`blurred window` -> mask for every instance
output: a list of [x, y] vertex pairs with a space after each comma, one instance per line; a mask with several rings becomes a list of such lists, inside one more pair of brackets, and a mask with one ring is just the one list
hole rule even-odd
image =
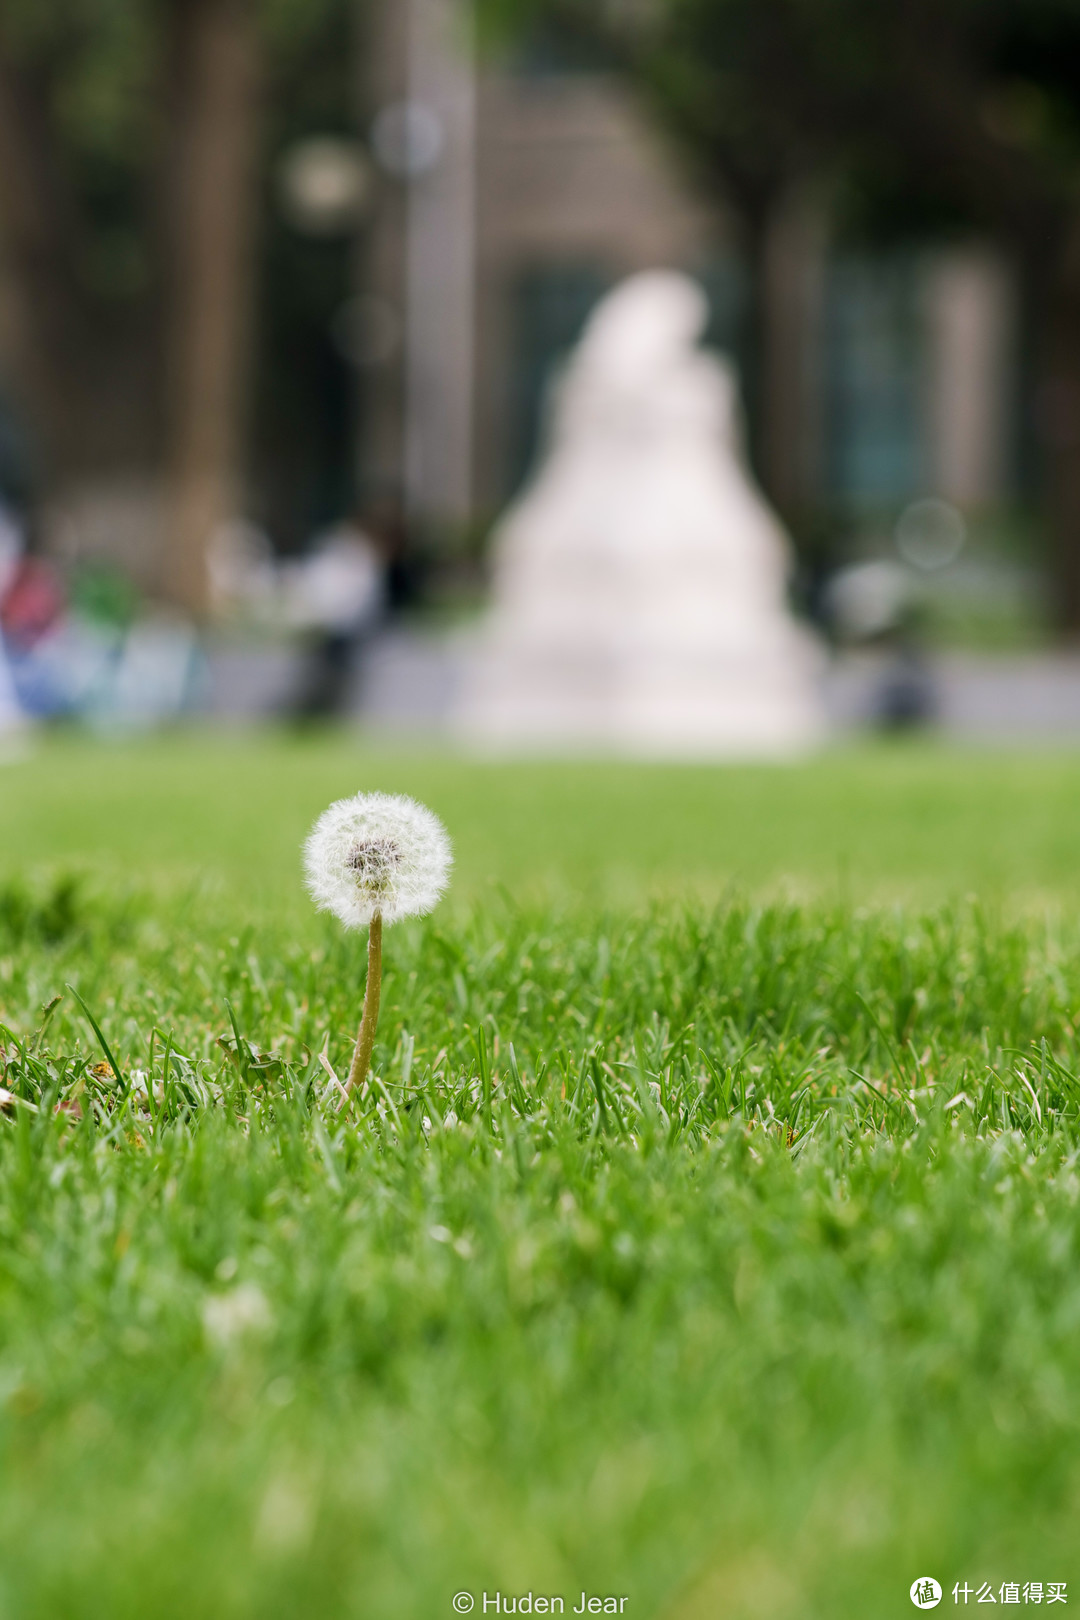
[[825, 303], [825, 366], [827, 386], [827, 464], [831, 495], [862, 506], [908, 498], [922, 488], [926, 472], [922, 421], [923, 335], [920, 313], [918, 265], [913, 256], [843, 257], [829, 266]]
[[697, 275], [709, 300], [710, 316], [704, 339], [706, 345], [720, 350], [735, 360], [741, 374], [745, 373], [747, 362], [748, 283], [745, 267], [733, 256], [714, 257]]
[[605, 55], [598, 41], [575, 36], [568, 29], [552, 24], [536, 23], [522, 33], [508, 64], [516, 77], [536, 79], [602, 72], [613, 67], [610, 56]]
[[523, 272], [513, 290], [513, 320], [514, 346], [511, 358], [512, 414], [513, 429], [509, 462], [510, 489], [516, 489], [531, 469], [542, 437], [546, 401], [552, 380], [581, 335], [586, 319], [614, 279], [597, 267], [579, 264], [535, 267]]

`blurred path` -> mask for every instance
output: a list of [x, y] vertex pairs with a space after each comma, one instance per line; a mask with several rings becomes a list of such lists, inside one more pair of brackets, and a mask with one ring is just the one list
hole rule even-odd
[[[1080, 653], [1042, 652], [1016, 655], [944, 654], [932, 661], [938, 704], [937, 730], [954, 737], [1015, 742], [1080, 739]], [[397, 626], [381, 634], [366, 651], [352, 682], [349, 710], [380, 730], [431, 733], [444, 728], [460, 686], [462, 658], [458, 639]], [[221, 645], [209, 649], [209, 711], [223, 718], [250, 719], [272, 713], [286, 697], [296, 680], [297, 656], [285, 645], [246, 646]], [[864, 727], [871, 717], [881, 666], [868, 656], [846, 655], [833, 661], [826, 680], [825, 701], [832, 726], [841, 734]]]
[[[952, 653], [936, 656], [930, 664], [937, 700], [936, 729], [948, 735], [975, 740], [1015, 742], [1080, 739], [1080, 653], [1042, 652], [1011, 655]], [[871, 715], [880, 666], [868, 657], [849, 655], [834, 661], [827, 680], [827, 707], [834, 726], [843, 732], [865, 725]]]

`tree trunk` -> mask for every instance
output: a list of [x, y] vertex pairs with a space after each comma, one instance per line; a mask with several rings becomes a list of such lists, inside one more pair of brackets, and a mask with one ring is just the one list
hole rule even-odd
[[258, 27], [254, 0], [171, 0], [172, 137], [165, 341], [165, 407], [168, 510], [165, 585], [173, 599], [199, 617], [207, 608], [207, 547], [216, 529], [239, 512], [242, 498], [242, 461], [253, 292], [259, 61]]
[[750, 460], [764, 492], [786, 521], [796, 516], [807, 498], [806, 373], [810, 318], [806, 284], [804, 207], [795, 186], [782, 181], [740, 203], [748, 281], [744, 336], [742, 391]]
[[[367, 292], [385, 306], [400, 327], [391, 339], [392, 352], [367, 372], [359, 461], [363, 499], [391, 506], [401, 501], [405, 482], [405, 351], [404, 336], [408, 187], [383, 175], [369, 227], [363, 234], [359, 251], [358, 277]], [[396, 98], [404, 100], [408, 93], [409, 12], [404, 0], [378, 0], [364, 8], [365, 120], [369, 124], [385, 102]]]
[[[1042, 300], [1042, 320], [1038, 420], [1044, 457], [1051, 553], [1050, 560], [1054, 594], [1053, 608], [1059, 629], [1071, 638], [1080, 637], [1080, 264], [1069, 262]], [[1065, 255], [1067, 262], [1077, 258], [1075, 250]]]
[[764, 222], [757, 264], [759, 311], [758, 445], [762, 480], [775, 506], [789, 524], [797, 525], [812, 497], [819, 447], [811, 442], [811, 427], [819, 413], [812, 408], [815, 330], [825, 249], [825, 212], [813, 191], [798, 179], [777, 192]]
[[79, 455], [90, 365], [90, 331], [71, 274], [78, 228], [71, 200], [56, 164], [43, 94], [9, 57], [5, 46], [0, 44], [0, 199], [7, 291], [13, 305], [10, 326], [10, 358], [50, 479], [63, 478]]

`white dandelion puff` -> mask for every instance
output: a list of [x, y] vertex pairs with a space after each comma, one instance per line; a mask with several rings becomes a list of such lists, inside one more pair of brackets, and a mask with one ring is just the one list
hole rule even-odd
[[452, 858], [450, 840], [441, 822], [430, 810], [405, 796], [370, 793], [335, 802], [319, 818], [304, 845], [304, 863], [309, 891], [320, 909], [331, 911], [348, 928], [369, 927], [367, 980], [362, 1019], [349, 1075], [348, 1090], [363, 1086], [368, 1071], [378, 1019], [381, 984], [382, 923], [430, 913], [446, 889]]
[[432, 910], [446, 889], [452, 858], [450, 840], [440, 820], [428, 808], [402, 795], [368, 793], [335, 802], [319, 818], [305, 844], [304, 861], [309, 891], [319, 908], [333, 912], [347, 928], [362, 928], [378, 913], [387, 925], [407, 916], [425, 915]]

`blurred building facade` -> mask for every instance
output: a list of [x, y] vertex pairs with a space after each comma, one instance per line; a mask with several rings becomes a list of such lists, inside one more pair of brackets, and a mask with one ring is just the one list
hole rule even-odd
[[[769, 399], [771, 419], [754, 423], [759, 466], [777, 499], [789, 510], [821, 504], [870, 511], [932, 492], [969, 509], [993, 506], [1013, 493], [1018, 461], [1019, 342], [1014, 285], [1004, 260], [979, 243], [868, 255], [830, 252], [823, 210], [812, 198], [796, 198], [779, 222], [763, 295], [773, 299], [780, 353], [762, 361], [746, 345], [746, 286], [734, 221], [697, 191], [633, 94], [614, 74], [539, 46], [497, 62], [472, 50], [459, 0], [380, 0], [365, 37], [366, 99], [378, 131], [395, 112], [413, 119], [415, 151], [392, 154], [359, 269], [363, 292], [392, 318], [401, 342], [365, 368], [361, 483], [369, 490], [401, 489], [412, 524], [435, 534], [488, 518], [521, 482], [537, 449], [546, 387], [598, 299], [622, 276], [650, 267], [679, 267], [702, 279], [713, 305], [712, 340], [736, 355], [750, 395]], [[764, 363], [779, 371], [763, 389], [753, 370]]]
[[[824, 211], [815, 197], [796, 196], [779, 213], [763, 278], [779, 339], [765, 358], [749, 342], [747, 279], [734, 218], [691, 183], [683, 163], [623, 79], [542, 40], [498, 60], [469, 41], [464, 0], [347, 0], [356, 11], [356, 69], [336, 33], [329, 34], [317, 76], [345, 85], [328, 96], [281, 94], [266, 144], [268, 169], [294, 142], [325, 133], [365, 140], [376, 176], [365, 224], [346, 238], [304, 237], [283, 219], [271, 184], [250, 300], [261, 334], [246, 362], [254, 380], [247, 508], [281, 549], [294, 550], [359, 505], [403, 507], [413, 529], [436, 537], [486, 525], [534, 463], [548, 385], [600, 297], [621, 277], [651, 267], [681, 268], [701, 279], [712, 301], [711, 341], [732, 353], [743, 374], [758, 467], [784, 513], [822, 505], [874, 508], [933, 492], [975, 509], [1007, 498], [1015, 485], [1020, 455], [1021, 327], [1008, 266], [980, 246], [866, 256], [830, 251]], [[116, 455], [97, 474], [91, 458], [55, 500], [15, 389], [18, 305], [9, 295], [4, 231], [0, 220], [0, 494], [19, 502], [36, 476], [34, 531], [47, 550], [73, 561], [108, 557], [152, 595], [161, 590], [167, 540], [161, 469], [132, 443], [129, 468]]]
[[376, 132], [389, 113], [407, 107], [436, 131], [437, 149], [412, 170], [401, 155], [383, 184], [362, 267], [365, 291], [398, 315], [401, 346], [366, 371], [362, 477], [370, 488], [402, 487], [412, 519], [437, 528], [493, 513], [520, 481], [535, 446], [546, 385], [553, 367], [576, 340], [592, 307], [618, 279], [637, 270], [664, 265], [688, 268], [706, 277], [731, 252], [725, 220], [694, 195], [628, 90], [613, 77], [526, 52], [511, 64], [476, 63], [456, 0], [383, 1], [369, 23], [364, 64]]

